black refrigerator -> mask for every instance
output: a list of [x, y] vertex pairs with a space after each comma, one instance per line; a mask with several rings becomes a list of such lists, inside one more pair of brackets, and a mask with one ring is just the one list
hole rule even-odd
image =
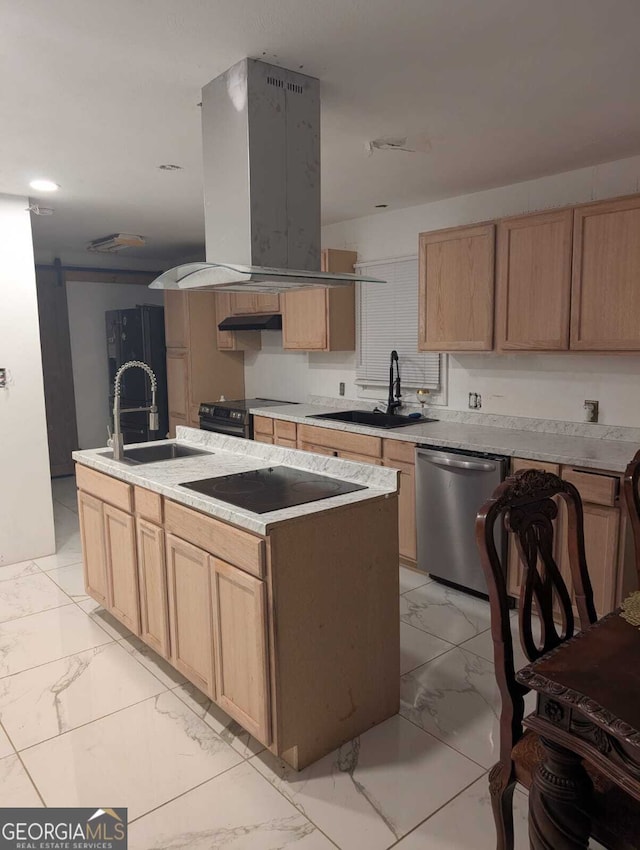
[[[143, 361], [150, 366], [157, 378], [157, 402], [159, 417], [159, 431], [153, 432], [148, 430], [149, 415], [143, 412], [121, 414], [121, 428], [125, 444], [166, 438], [168, 430], [168, 417], [164, 307], [149, 305], [140, 305], [133, 308], [107, 311], [105, 315], [109, 379], [109, 412], [113, 411], [114, 383], [116, 373], [123, 364], [132, 360]], [[150, 382], [146, 373], [140, 368], [131, 368], [124, 373], [121, 380], [121, 408], [151, 406]]]

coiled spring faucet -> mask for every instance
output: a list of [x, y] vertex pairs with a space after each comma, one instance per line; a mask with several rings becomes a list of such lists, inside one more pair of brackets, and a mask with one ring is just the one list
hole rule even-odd
[[[113, 434], [108, 440], [107, 445], [112, 448], [114, 460], [122, 460], [124, 453], [124, 442], [121, 430], [120, 415], [124, 412], [149, 412], [149, 430], [154, 431], [159, 430], [159, 419], [156, 401], [157, 379], [152, 369], [144, 362], [135, 360], [124, 363], [118, 370], [115, 376], [114, 389], [113, 423], [114, 429]], [[133, 366], [143, 369], [149, 377], [151, 386], [152, 398], [150, 407], [141, 407], [120, 409], [121, 389], [121, 378], [124, 372]]]

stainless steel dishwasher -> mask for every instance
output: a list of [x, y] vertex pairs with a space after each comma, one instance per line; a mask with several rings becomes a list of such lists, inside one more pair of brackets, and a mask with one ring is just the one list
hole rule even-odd
[[[418, 568], [440, 581], [477, 594], [487, 595], [487, 588], [475, 540], [475, 519], [479, 509], [505, 477], [508, 467], [508, 457], [435, 447], [418, 446], [416, 450], [416, 508]], [[503, 554], [506, 541], [503, 529], [496, 527], [496, 544], [499, 553]]]

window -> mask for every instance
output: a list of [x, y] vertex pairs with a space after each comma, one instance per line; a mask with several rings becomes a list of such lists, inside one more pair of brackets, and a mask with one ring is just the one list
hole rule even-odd
[[412, 388], [423, 387], [436, 390], [440, 385], [440, 353], [418, 352], [418, 259], [417, 257], [368, 264], [364, 263], [358, 267], [361, 272], [387, 281], [386, 285], [376, 284], [359, 284], [358, 335], [358, 352], [356, 372], [356, 383], [362, 386], [388, 386], [390, 353], [394, 349], [398, 352], [401, 378], [404, 386]]

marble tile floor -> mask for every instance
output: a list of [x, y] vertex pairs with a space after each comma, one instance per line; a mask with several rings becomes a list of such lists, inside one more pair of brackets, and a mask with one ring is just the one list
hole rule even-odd
[[[84, 593], [74, 479], [54, 480], [57, 554], [0, 569], [0, 806], [108, 805], [129, 807], [131, 850], [174, 849], [276, 850], [280, 848], [360, 850], [423, 850], [491, 850], [496, 846], [488, 793], [487, 770], [497, 760], [497, 706], [487, 603], [445, 588], [401, 567], [401, 713], [298, 773], [288, 768]], [[516, 848], [527, 848], [525, 793], [515, 794]]]

